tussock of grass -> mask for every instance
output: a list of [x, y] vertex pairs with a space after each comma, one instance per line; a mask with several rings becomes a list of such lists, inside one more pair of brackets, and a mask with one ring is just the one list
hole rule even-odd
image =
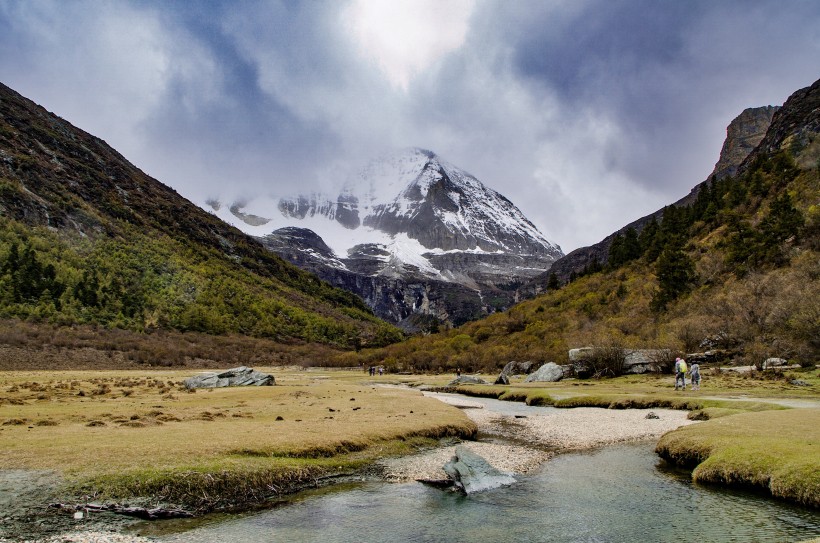
[[476, 397], [480, 397], [498, 399], [508, 391], [503, 387], [491, 385], [471, 385], [467, 386], [461, 386], [453, 387], [452, 392], [453, 392], [467, 396]]
[[688, 426], [666, 434], [659, 442], [655, 452], [670, 462], [687, 467], [694, 467], [693, 475], [694, 481], [735, 486], [748, 486], [767, 490], [772, 496], [814, 507], [820, 507], [820, 409], [788, 409], [739, 414], [717, 418], [697, 425]]
[[527, 402], [528, 398], [528, 394], [526, 391], [514, 390], [509, 390], [504, 392], [497, 396], [497, 399], [505, 401], [516, 402]]

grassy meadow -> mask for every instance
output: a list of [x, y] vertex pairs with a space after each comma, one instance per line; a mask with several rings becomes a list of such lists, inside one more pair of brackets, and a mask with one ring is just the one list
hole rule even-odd
[[[448, 436], [472, 437], [477, 427], [460, 411], [410, 389], [375, 384], [440, 387], [464, 394], [559, 407], [649, 408], [661, 407], [690, 410], [690, 418], [707, 421], [665, 435], [657, 451], [671, 461], [694, 469], [694, 480], [765, 487], [772, 495], [816, 507], [820, 502], [820, 373], [806, 368], [743, 374], [705, 369], [701, 391], [674, 391], [672, 376], [651, 374], [551, 383], [526, 383], [518, 376], [509, 386], [475, 385], [448, 387], [452, 374], [366, 376], [363, 372], [291, 368], [258, 368], [275, 375], [277, 386], [187, 391], [181, 384], [194, 370], [0, 371], [0, 469], [51, 470], [63, 475], [67, 495], [116, 500], [148, 497], [151, 501], [179, 504], [198, 511], [249, 506], [309, 485], [326, 476], [354, 473], [380, 457], [410, 453]], [[797, 378], [809, 386], [791, 384]], [[817, 408], [789, 409], [797, 405]]]
[[405, 452], [443, 436], [471, 436], [477, 428], [458, 410], [413, 391], [372, 386], [363, 373], [288, 371], [260, 368], [276, 375], [276, 387], [245, 387], [187, 392], [180, 383], [192, 372], [93, 371], [0, 372], [0, 469], [42, 469], [60, 472], [74, 491], [106, 498], [149, 496], [202, 509], [233, 505], [300, 486], [319, 477], [353, 471], [377, 457]]

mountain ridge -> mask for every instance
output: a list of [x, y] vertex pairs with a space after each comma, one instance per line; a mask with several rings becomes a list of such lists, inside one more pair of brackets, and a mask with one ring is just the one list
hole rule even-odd
[[[557, 284], [503, 312], [449, 330], [378, 349], [341, 355], [334, 360], [340, 365], [367, 364], [379, 359], [395, 371], [453, 371], [494, 373], [511, 361], [568, 363], [569, 371], [582, 375], [619, 375], [629, 352], [636, 349], [649, 354], [654, 371], [671, 372], [675, 355], [718, 365], [736, 364], [764, 369], [769, 358], [780, 358], [814, 372], [820, 356], [820, 298], [820, 182], [820, 80], [794, 93], [772, 116], [770, 126], [751, 153], [737, 167], [736, 173], [702, 183], [694, 195], [679, 206], [667, 205], [661, 218], [634, 235], [614, 236], [610, 263], [587, 271], [567, 284]], [[579, 365], [569, 350], [588, 346], [589, 359]], [[765, 375], [788, 382], [789, 375], [776, 370]]]

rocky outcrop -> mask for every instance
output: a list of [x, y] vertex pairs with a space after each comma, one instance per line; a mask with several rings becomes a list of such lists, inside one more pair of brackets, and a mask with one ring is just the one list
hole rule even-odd
[[764, 137], [753, 153], [746, 157], [738, 169], [741, 173], [750, 167], [757, 155], [769, 155], [787, 147], [794, 151], [799, 151], [812, 144], [816, 145], [816, 136], [820, 131], [820, 79], [808, 87], [799, 90], [792, 94], [783, 105], [773, 115], [771, 124]]
[[[320, 237], [309, 229], [288, 227], [258, 239], [264, 246], [302, 269], [312, 272], [331, 285], [357, 294], [378, 316], [411, 332], [434, 330], [440, 322], [457, 326], [509, 307], [514, 303], [516, 285], [496, 285], [484, 284], [482, 291], [461, 284], [406, 274], [383, 275], [379, 273], [383, 267], [382, 260], [385, 256], [377, 246], [357, 246], [356, 258], [338, 259]], [[476, 265], [476, 269], [486, 269], [486, 266]], [[453, 273], [457, 273], [458, 267], [453, 267]]]
[[529, 375], [536, 369], [536, 363], [532, 361], [510, 361], [505, 366], [494, 384], [509, 384], [509, 379], [515, 375]]
[[625, 350], [624, 355], [624, 363], [623, 372], [626, 374], [639, 374], [646, 373], [650, 371], [660, 371], [666, 361], [672, 359], [672, 354], [670, 350], [666, 349], [639, 349], [637, 350]]
[[275, 379], [272, 375], [259, 372], [245, 366], [241, 366], [218, 373], [208, 372], [189, 378], [184, 381], [184, 385], [189, 389], [204, 388], [216, 388], [238, 386], [271, 386], [275, 384]]
[[510, 380], [508, 376], [502, 373], [496, 379], [493, 384], [498, 385], [508, 385], [510, 384]]
[[787, 366], [789, 362], [785, 359], [781, 358], [772, 357], [768, 358], [763, 362], [762, 369], [771, 369], [771, 368]]
[[552, 362], [548, 362], [540, 367], [536, 372], [529, 375], [525, 380], [525, 382], [556, 382], [562, 379], [564, 375], [564, 371], [562, 367]]
[[714, 176], [719, 179], [736, 174], [739, 167], [749, 154], [760, 144], [771, 124], [775, 112], [779, 110], [779, 106], [766, 106], [755, 108], [749, 108], [745, 110], [728, 125], [726, 137], [718, 160], [710, 177]]

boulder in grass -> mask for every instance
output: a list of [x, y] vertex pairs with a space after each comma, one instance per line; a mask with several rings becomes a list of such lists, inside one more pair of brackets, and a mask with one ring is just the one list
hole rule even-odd
[[259, 372], [244, 366], [242, 366], [217, 373], [213, 372], [204, 373], [187, 379], [183, 382], [188, 389], [205, 388], [217, 388], [235, 386], [271, 386], [275, 384], [275, 380], [272, 375]]
[[788, 365], [788, 361], [786, 359], [773, 357], [771, 358], [767, 358], [764, 362], [762, 366], [764, 370]]
[[536, 363], [532, 361], [511, 361], [506, 364], [501, 373], [508, 376], [517, 375], [527, 375], [536, 370]]
[[564, 375], [564, 369], [553, 362], [548, 362], [540, 367], [536, 372], [531, 374], [526, 378], [525, 382], [556, 382], [562, 379]]
[[507, 375], [503, 373], [501, 373], [494, 383], [496, 385], [509, 385], [510, 383], [509, 379]]
[[462, 375], [451, 381], [447, 386], [455, 386], [469, 384], [481, 384], [488, 385], [488, 382], [478, 377], [474, 376], [470, 376]]

